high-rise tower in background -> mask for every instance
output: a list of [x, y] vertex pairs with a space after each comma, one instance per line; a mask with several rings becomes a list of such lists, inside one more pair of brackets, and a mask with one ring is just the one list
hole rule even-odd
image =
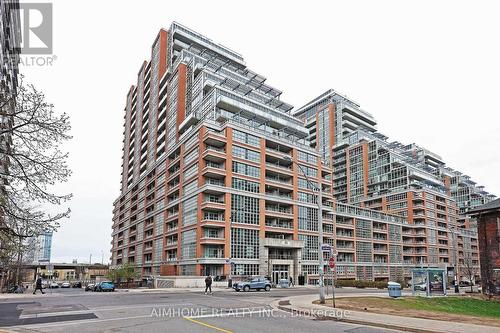
[[152, 46], [151, 60], [143, 63], [139, 70], [137, 84], [128, 91], [125, 110], [121, 194], [114, 204], [113, 219], [112, 265], [133, 264], [144, 275], [267, 275], [274, 279], [303, 277], [308, 284], [318, 281], [318, 220], [317, 197], [312, 187], [321, 185], [323, 192], [323, 243], [330, 244], [338, 253], [337, 277], [341, 279], [394, 280], [408, 277], [411, 268], [420, 265], [448, 268], [451, 274], [467, 259], [478, 265], [477, 237], [473, 222], [464, 215], [467, 209], [493, 198], [466, 177], [446, 167], [440, 156], [418, 146], [391, 142], [376, 130], [376, 120], [355, 102], [331, 89], [297, 110], [280, 98], [282, 92], [267, 84], [266, 78], [248, 68], [241, 55], [177, 23], [173, 23], [168, 30], [161, 30]]
[[43, 262], [50, 262], [51, 258], [52, 241], [53, 231], [49, 231], [44, 233], [37, 236], [30, 237], [27, 241], [27, 251], [26, 256], [24, 261], [28, 263], [33, 263], [35, 264]]
[[[2, 128], [6, 129], [11, 127], [13, 122], [12, 113], [15, 107], [15, 99], [17, 91], [18, 81], [18, 74], [19, 54], [21, 38], [21, 32], [19, 12], [19, 2], [16, 0], [2, 0], [0, 3], [0, 97], [0, 121]], [[0, 145], [2, 151], [7, 151], [11, 149], [12, 139], [10, 134], [0, 134]], [[4, 175], [7, 173], [9, 160], [4, 154], [0, 152], [0, 174]], [[4, 195], [4, 186], [5, 179], [0, 179], [0, 196]]]

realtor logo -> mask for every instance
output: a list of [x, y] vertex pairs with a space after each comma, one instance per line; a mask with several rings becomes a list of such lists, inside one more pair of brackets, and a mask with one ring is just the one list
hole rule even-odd
[[19, 3], [19, 16], [21, 20], [21, 54], [52, 54], [53, 48], [53, 38], [52, 3]]

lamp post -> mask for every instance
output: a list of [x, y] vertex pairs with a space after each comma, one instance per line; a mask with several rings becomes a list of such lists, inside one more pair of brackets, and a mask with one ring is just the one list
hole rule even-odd
[[[318, 257], [319, 265], [318, 269], [319, 277], [319, 290], [320, 304], [325, 304], [324, 276], [324, 262], [322, 246], [323, 246], [323, 223], [322, 219], [323, 215], [322, 196], [321, 174], [320, 177], [320, 183], [319, 187], [313, 184], [300, 164], [297, 163], [297, 165], [308, 184], [312, 190], [317, 192], [318, 219]], [[285, 157], [285, 159], [293, 163], [293, 160], [289, 157]]]
[[456, 232], [458, 232], [456, 226], [457, 225], [448, 225], [450, 231], [452, 235], [452, 245], [453, 257], [454, 277], [454, 289], [455, 293], [459, 293], [460, 292], [459, 285], [458, 266], [457, 259], [457, 253], [458, 247], [457, 240], [457, 236]]

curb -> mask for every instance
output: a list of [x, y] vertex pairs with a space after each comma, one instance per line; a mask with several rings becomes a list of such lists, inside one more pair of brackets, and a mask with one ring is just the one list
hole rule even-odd
[[[406, 332], [423, 333], [436, 333], [437, 331], [426, 330], [410, 327], [396, 325], [377, 323], [366, 321], [350, 319], [342, 318], [337, 318], [339, 317], [325, 315], [319, 316], [315, 315], [314, 318], [322, 320], [329, 320], [341, 322], [361, 325], [382, 328], [397, 330]], [[280, 310], [291, 313], [303, 314], [306, 310], [302, 310], [284, 306], [271, 304], [272, 307], [276, 307]], [[279, 303], [279, 300], [275, 301]]]

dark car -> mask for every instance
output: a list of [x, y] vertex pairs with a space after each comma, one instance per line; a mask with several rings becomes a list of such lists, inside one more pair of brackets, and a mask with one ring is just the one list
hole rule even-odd
[[271, 283], [268, 279], [264, 278], [252, 278], [245, 281], [241, 281], [233, 284], [233, 289], [237, 291], [242, 291], [240, 290], [246, 291], [255, 290], [259, 291], [261, 290], [270, 291], [271, 287]]
[[73, 283], [72, 287], [75, 288], [82, 288], [82, 283], [80, 282], [76, 282], [74, 283]]
[[85, 287], [85, 291], [93, 291], [94, 289], [95, 284], [91, 283], [89, 285], [88, 283]]
[[115, 286], [113, 282], [109, 281], [105, 281], [98, 283], [96, 286], [95, 291], [101, 292], [110, 291], [115, 291]]

